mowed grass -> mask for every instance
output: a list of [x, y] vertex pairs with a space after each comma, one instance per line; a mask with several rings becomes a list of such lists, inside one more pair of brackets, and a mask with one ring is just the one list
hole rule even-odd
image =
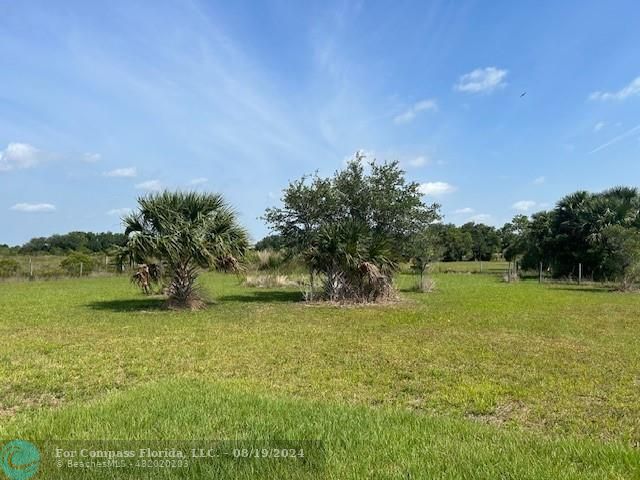
[[458, 262], [436, 262], [431, 268], [432, 273], [481, 273], [504, 274], [508, 271], [509, 266], [509, 262], [503, 261], [479, 262], [481, 261], [462, 261]]
[[42, 478], [130, 478], [123, 473], [131, 473], [131, 478], [213, 478], [270, 479], [279, 478], [378, 479], [387, 478], [410, 479], [560, 479], [617, 479], [636, 478], [640, 471], [637, 452], [618, 444], [605, 444], [577, 438], [550, 439], [527, 433], [503, 431], [495, 427], [449, 418], [427, 416], [396, 409], [359, 407], [288, 398], [273, 394], [257, 394], [250, 388], [236, 384], [181, 380], [158, 382], [111, 395], [99, 401], [18, 418], [7, 431], [8, 436], [16, 435], [34, 440], [46, 438], [85, 440], [76, 442], [53, 442], [58, 448], [68, 449], [94, 447], [96, 439], [126, 439], [130, 441], [110, 443], [124, 449], [156, 444], [152, 440], [181, 439], [161, 443], [183, 449], [188, 454], [190, 445], [208, 448], [216, 442], [207, 443], [206, 439], [231, 439], [238, 448], [282, 444], [283, 439], [289, 440], [288, 445], [304, 451], [304, 459], [238, 459], [226, 457], [196, 461], [188, 468], [137, 468], [135, 464], [114, 476], [113, 469], [91, 469], [56, 468], [52, 458], [46, 458], [41, 467]]
[[[640, 296], [602, 290], [525, 282], [509, 285], [490, 275], [436, 274], [437, 290], [430, 294], [402, 293], [402, 300], [394, 305], [345, 308], [302, 304], [297, 290], [247, 289], [233, 276], [206, 273], [202, 278], [203, 288], [211, 294], [213, 303], [203, 312], [176, 312], [164, 310], [161, 299], [142, 297], [123, 277], [0, 284], [0, 437], [124, 439], [275, 438], [322, 440], [325, 446], [325, 475], [329, 478], [581, 478], [637, 478], [640, 461], [640, 329]], [[278, 475], [269, 465], [266, 471], [232, 470], [237, 474]], [[402, 276], [398, 286], [407, 287], [415, 280]]]

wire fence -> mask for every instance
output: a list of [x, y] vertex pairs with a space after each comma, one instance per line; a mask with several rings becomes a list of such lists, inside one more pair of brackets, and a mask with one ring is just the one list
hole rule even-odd
[[[67, 256], [55, 255], [10, 255], [0, 256], [0, 281], [19, 280], [43, 280], [65, 278], [84, 278], [113, 275], [130, 275], [135, 268], [128, 265], [119, 265], [112, 256], [105, 254], [85, 254], [78, 256], [71, 255]], [[583, 271], [581, 263], [576, 266], [576, 274], [570, 277], [560, 279], [552, 278], [551, 273], [541, 267], [537, 270], [522, 271], [516, 262], [498, 261], [462, 261], [460, 262], [435, 262], [429, 270], [430, 273], [475, 274], [482, 274], [499, 276], [509, 283], [523, 279], [536, 279], [541, 283], [545, 282], [583, 284], [599, 284], [603, 285], [616, 284], [610, 281], [595, 282], [590, 278], [583, 277]], [[410, 266], [406, 264], [400, 271], [404, 273], [412, 273]]]
[[52, 279], [70, 277], [85, 277], [113, 275], [128, 273], [130, 269], [116, 264], [113, 257], [103, 254], [92, 254], [79, 257], [70, 256], [40, 255], [29, 256], [23, 255], [0, 256], [0, 280], [21, 280]]

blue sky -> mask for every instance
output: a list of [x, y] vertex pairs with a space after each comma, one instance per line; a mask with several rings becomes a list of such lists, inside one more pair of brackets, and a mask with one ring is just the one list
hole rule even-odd
[[547, 208], [565, 194], [578, 189], [600, 190], [618, 184], [640, 184], [640, 5], [637, 1], [493, 2], [333, 2], [161, 1], [59, 2], [26, 0], [0, 3], [0, 243], [18, 244], [32, 237], [76, 230], [119, 230], [121, 213], [135, 206], [137, 196], [163, 187], [220, 191], [233, 204], [256, 240], [268, 232], [258, 216], [277, 201], [285, 183], [311, 171], [330, 174], [358, 149], [381, 160], [399, 159], [411, 179], [421, 183], [426, 199], [441, 203], [446, 221], [461, 223], [471, 219], [499, 226], [514, 215]]

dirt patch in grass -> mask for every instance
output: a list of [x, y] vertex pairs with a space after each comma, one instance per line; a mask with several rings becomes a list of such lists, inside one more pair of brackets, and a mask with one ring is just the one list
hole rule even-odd
[[486, 414], [467, 414], [465, 418], [481, 423], [499, 426], [509, 423], [515, 422], [521, 424], [527, 423], [526, 422], [529, 410], [527, 406], [522, 401], [511, 401], [502, 403], [495, 408], [493, 412]]

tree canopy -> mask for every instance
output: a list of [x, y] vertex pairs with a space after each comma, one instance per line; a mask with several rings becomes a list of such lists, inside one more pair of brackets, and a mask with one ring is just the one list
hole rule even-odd
[[323, 178], [316, 174], [303, 177], [290, 183], [283, 193], [281, 206], [267, 209], [264, 218], [289, 249], [303, 254], [311, 271], [325, 274], [326, 278], [325, 291], [328, 296], [335, 299], [336, 295], [369, 298], [369, 293], [365, 292], [366, 277], [379, 274], [387, 279], [397, 260], [401, 259], [407, 247], [406, 241], [439, 219], [438, 204], [424, 204], [418, 183], [407, 181], [397, 162], [366, 161], [364, 155], [357, 153], [342, 170], [338, 171], [331, 177]]
[[322, 226], [347, 220], [363, 224], [369, 230], [393, 240], [401, 240], [421, 230], [439, 218], [439, 204], [428, 205], [423, 202], [418, 183], [407, 181], [397, 162], [378, 163], [374, 160], [366, 162], [364, 155], [357, 153], [343, 170], [336, 172], [333, 177], [323, 178], [317, 174], [305, 176], [290, 183], [283, 193], [282, 206], [267, 208], [264, 218], [274, 231], [278, 233], [288, 247], [301, 248], [307, 247]]

